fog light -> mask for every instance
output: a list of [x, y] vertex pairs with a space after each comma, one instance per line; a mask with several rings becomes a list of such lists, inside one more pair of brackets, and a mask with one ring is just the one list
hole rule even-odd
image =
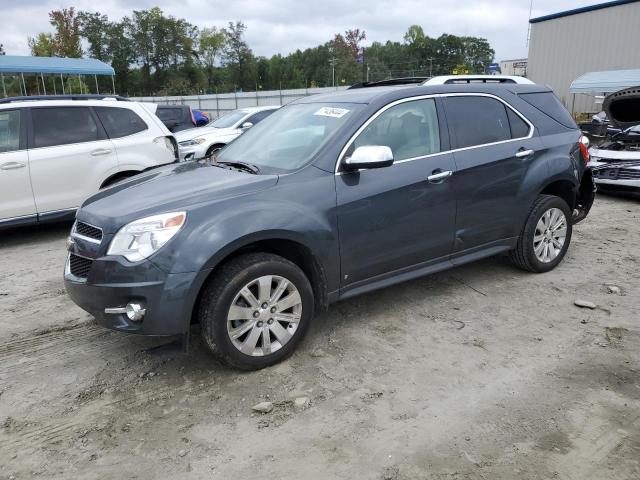
[[125, 308], [125, 312], [130, 321], [141, 321], [146, 313], [146, 309], [142, 308], [140, 304], [136, 303], [128, 303]]
[[125, 307], [107, 308], [104, 310], [106, 314], [126, 314], [129, 320], [136, 322], [142, 321], [143, 318], [147, 310], [140, 305], [141, 304], [131, 302], [133, 303], [128, 303]]

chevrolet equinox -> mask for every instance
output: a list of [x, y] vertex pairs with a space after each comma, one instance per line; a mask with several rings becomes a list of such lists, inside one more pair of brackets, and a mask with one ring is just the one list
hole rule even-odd
[[70, 297], [106, 328], [146, 335], [180, 335], [186, 342], [191, 323], [200, 322], [204, 341], [216, 357], [231, 367], [254, 370], [276, 363], [291, 354], [309, 328], [315, 313], [333, 302], [506, 251], [516, 266], [532, 272], [548, 272], [560, 263], [569, 247], [573, 225], [588, 215], [595, 193], [581, 134], [572, 118], [548, 88], [535, 85], [492, 85], [470, 84], [363, 88], [303, 98], [280, 109], [222, 149], [211, 162], [189, 162], [159, 167], [121, 182], [90, 197], [79, 210], [70, 236], [64, 278]]

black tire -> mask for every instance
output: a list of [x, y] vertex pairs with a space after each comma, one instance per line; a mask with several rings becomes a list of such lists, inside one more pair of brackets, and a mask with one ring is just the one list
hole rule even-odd
[[[198, 313], [203, 339], [210, 350], [224, 365], [244, 370], [257, 370], [277, 363], [290, 356], [305, 335], [314, 316], [314, 299], [312, 287], [308, 279], [299, 267], [285, 258], [270, 253], [248, 253], [233, 259], [222, 266], [205, 288], [201, 297]], [[243, 353], [234, 345], [227, 330], [227, 316], [234, 300], [241, 289], [250, 282], [266, 275], [274, 275], [283, 277], [293, 284], [300, 295], [302, 306], [301, 317], [295, 331], [288, 341], [275, 352], [261, 356], [254, 356]]]
[[206, 158], [210, 157], [218, 150], [219, 150], [225, 146], [224, 144], [215, 144], [211, 146], [210, 146], [207, 151], [205, 155]]
[[[551, 270], [557, 266], [563, 259], [569, 246], [572, 234], [572, 213], [566, 202], [560, 197], [549, 195], [539, 195], [534, 202], [531, 208], [526, 222], [517, 242], [516, 246], [510, 253], [510, 259], [516, 266], [524, 270], [536, 273], [543, 273]], [[536, 226], [542, 215], [552, 208], [556, 208], [561, 210], [564, 214], [566, 221], [566, 234], [564, 243], [558, 255], [552, 260], [546, 263], [539, 260], [536, 256], [534, 249], [534, 237]]]

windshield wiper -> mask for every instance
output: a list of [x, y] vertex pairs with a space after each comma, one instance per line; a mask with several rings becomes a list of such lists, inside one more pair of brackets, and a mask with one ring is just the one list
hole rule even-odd
[[239, 161], [222, 161], [216, 160], [214, 164], [216, 163], [221, 165], [225, 165], [239, 169], [247, 171], [254, 174], [259, 174], [260, 170], [258, 166], [252, 164]]

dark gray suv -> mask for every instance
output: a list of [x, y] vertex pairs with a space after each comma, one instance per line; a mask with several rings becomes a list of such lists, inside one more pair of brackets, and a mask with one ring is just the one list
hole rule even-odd
[[80, 209], [69, 240], [69, 254], [64, 276], [70, 298], [108, 328], [145, 335], [182, 335], [186, 342], [191, 323], [199, 322], [205, 342], [219, 359], [235, 368], [258, 369], [279, 361], [291, 354], [308, 329], [315, 312], [339, 300], [506, 251], [517, 266], [533, 272], [546, 272], [559, 264], [569, 247], [573, 224], [587, 216], [595, 195], [577, 125], [548, 88], [531, 85], [469, 85], [373, 87], [308, 97], [284, 107], [224, 148], [212, 164], [190, 162], [158, 168], [110, 187], [87, 200]]

